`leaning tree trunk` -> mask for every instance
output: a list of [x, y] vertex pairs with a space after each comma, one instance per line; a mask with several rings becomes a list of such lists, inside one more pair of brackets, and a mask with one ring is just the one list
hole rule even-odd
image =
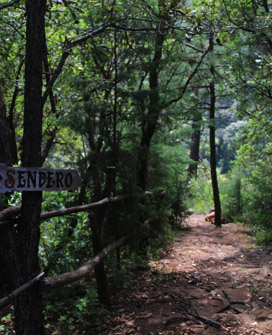
[[[27, 23], [26, 32], [26, 56], [25, 79], [24, 123], [22, 165], [26, 167], [40, 167], [41, 163], [42, 119], [42, 64], [43, 56], [42, 52], [44, 44], [44, 17], [46, 4], [46, 0], [26, 0]], [[18, 263], [16, 268], [17, 284], [19, 286], [36, 276], [40, 273], [40, 268], [38, 254], [38, 250], [40, 234], [40, 218], [42, 198], [42, 192], [23, 192], [22, 199], [22, 208], [21, 217], [18, 227], [17, 252]], [[17, 335], [40, 335], [44, 334], [42, 303], [42, 297], [38, 292], [38, 286], [34, 285], [18, 297], [15, 302], [15, 327]]]
[[[209, 139], [210, 143], [210, 167], [212, 183], [215, 212], [215, 225], [219, 227], [221, 226], [221, 208], [219, 190], [217, 178], [216, 165], [216, 156], [215, 133], [215, 106], [216, 100], [214, 79], [215, 71], [214, 65], [211, 65], [210, 71], [212, 78], [209, 86], [210, 88], [210, 111], [209, 115], [210, 127], [209, 125], [210, 133]], [[210, 51], [213, 52], [213, 36], [211, 36], [210, 41]]]

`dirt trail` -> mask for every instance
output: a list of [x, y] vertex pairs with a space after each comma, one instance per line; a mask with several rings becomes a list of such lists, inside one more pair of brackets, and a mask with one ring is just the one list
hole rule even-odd
[[121, 292], [116, 299], [116, 309], [108, 315], [108, 320], [99, 334], [116, 335], [130, 334], [139, 335], [147, 335], [160, 334], [164, 335], [221, 334], [234, 334], [267, 335], [272, 334], [272, 250], [260, 249], [250, 243], [246, 228], [238, 226], [232, 223], [224, 225], [219, 229], [212, 225], [205, 222], [203, 215], [191, 215], [186, 222], [186, 229], [175, 240], [173, 248], [169, 249], [167, 255], [159, 261], [152, 264], [152, 269], [137, 277], [137, 281], [129, 288]]

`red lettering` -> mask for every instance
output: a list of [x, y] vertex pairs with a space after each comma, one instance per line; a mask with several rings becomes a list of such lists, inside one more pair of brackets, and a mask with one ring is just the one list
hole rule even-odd
[[13, 170], [7, 170], [6, 175], [9, 178], [5, 180], [5, 184], [6, 188], [10, 189], [14, 187], [15, 183], [15, 179], [14, 176], [16, 172]]

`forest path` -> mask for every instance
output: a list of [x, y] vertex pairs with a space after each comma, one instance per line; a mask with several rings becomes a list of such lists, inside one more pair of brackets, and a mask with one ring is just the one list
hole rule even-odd
[[[152, 269], [138, 276], [134, 283], [115, 297], [116, 309], [107, 316], [107, 321], [99, 334], [116, 335], [130, 334], [139, 335], [154, 335], [231, 334], [267, 335], [272, 334], [272, 251], [259, 248], [250, 243], [247, 229], [232, 223], [224, 225], [219, 229], [205, 221], [203, 215], [192, 215], [185, 221], [185, 229], [175, 238], [173, 247], [169, 249], [165, 257], [152, 264]], [[215, 321], [213, 325], [209, 325], [209, 319]], [[215, 328], [220, 321], [222, 328]], [[204, 318], [197, 317], [197, 313]]]

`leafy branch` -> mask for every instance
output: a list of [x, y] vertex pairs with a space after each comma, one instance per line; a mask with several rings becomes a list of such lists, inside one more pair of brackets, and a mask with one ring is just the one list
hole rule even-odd
[[19, 5], [20, 0], [12, 0], [14, 1], [5, 2], [7, 3], [0, 4], [0, 10], [11, 7], [17, 4], [18, 3]]
[[104, 24], [88, 33], [86, 35], [66, 44], [65, 49], [57, 66], [50, 80], [47, 85], [47, 87], [43, 95], [43, 106], [44, 106], [49, 95], [52, 90], [54, 84], [61, 73], [67, 59], [71, 52], [74, 47], [81, 45], [90, 39], [103, 32], [108, 28], [112, 26], [114, 26], [115, 22], [110, 22], [105, 24]]

